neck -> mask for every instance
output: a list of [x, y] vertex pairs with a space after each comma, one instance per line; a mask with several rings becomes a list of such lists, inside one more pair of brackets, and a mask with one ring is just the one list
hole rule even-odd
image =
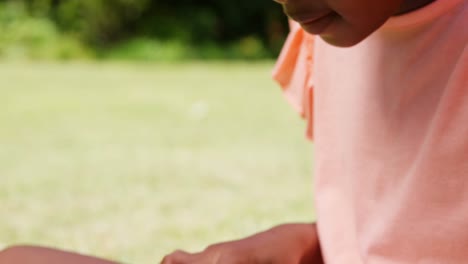
[[400, 8], [395, 15], [401, 15], [415, 10], [423, 7], [437, 0], [404, 0]]

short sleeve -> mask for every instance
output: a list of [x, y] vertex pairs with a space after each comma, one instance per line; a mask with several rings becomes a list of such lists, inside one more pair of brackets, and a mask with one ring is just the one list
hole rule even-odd
[[307, 123], [307, 137], [312, 140], [313, 134], [313, 74], [314, 52], [314, 36], [307, 33], [296, 22], [291, 22], [291, 31], [286, 41], [273, 71], [273, 79], [278, 82], [282, 89], [284, 95], [293, 108], [300, 113]]

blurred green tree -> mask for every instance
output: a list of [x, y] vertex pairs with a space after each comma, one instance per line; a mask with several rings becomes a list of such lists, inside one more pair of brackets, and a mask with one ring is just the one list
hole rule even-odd
[[187, 45], [195, 49], [202, 47], [225, 47], [238, 45], [232, 51], [256, 53], [252, 50], [262, 50], [263, 54], [256, 57], [276, 55], [282, 43], [287, 30], [287, 23], [280, 6], [269, 0], [265, 1], [238, 0], [232, 1], [204, 0], [97, 0], [3, 0], [11, 3], [22, 4], [31, 16], [50, 19], [60, 31], [72, 36], [97, 49], [106, 49], [134, 39], [152, 39], [160, 41], [170, 41]]

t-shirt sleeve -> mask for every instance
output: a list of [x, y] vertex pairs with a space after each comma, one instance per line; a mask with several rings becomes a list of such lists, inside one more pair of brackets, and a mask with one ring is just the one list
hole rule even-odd
[[278, 82], [282, 89], [285, 97], [295, 110], [298, 111], [307, 123], [307, 137], [312, 140], [313, 134], [313, 74], [314, 52], [314, 37], [303, 30], [298, 23], [290, 21], [291, 31], [286, 41], [273, 71], [273, 79]]

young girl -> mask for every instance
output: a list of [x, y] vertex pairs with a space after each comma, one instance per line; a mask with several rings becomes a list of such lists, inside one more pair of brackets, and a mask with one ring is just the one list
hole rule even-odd
[[178, 251], [166, 257], [162, 264], [204, 263], [209, 264], [253, 263], [304, 264], [324, 263], [331, 264], [403, 264], [426, 263], [454, 264], [468, 263], [468, 0], [282, 0], [285, 12], [298, 23], [292, 23], [292, 30], [274, 72], [274, 78], [281, 84], [288, 100], [308, 120], [308, 136], [314, 139], [315, 163], [315, 199], [317, 211], [317, 224], [297, 224], [283, 225], [245, 239], [211, 246], [201, 253], [194, 254]]
[[[162, 259], [162, 264], [239, 264], [243, 263], [316, 264], [365, 264], [466, 263], [468, 258], [468, 87], [468, 0], [281, 0], [284, 10], [293, 20], [291, 32], [274, 72], [274, 77], [282, 86], [286, 97], [308, 122], [308, 136], [314, 139], [317, 224], [285, 224], [244, 239], [212, 245], [202, 252], [193, 254], [178, 250]], [[0, 264], [14, 263], [15, 257], [21, 257], [22, 249], [16, 247], [16, 254], [10, 252], [11, 260], [5, 262], [0, 253]], [[68, 263], [67, 254], [63, 252], [62, 263]], [[42, 255], [54, 256], [54, 250]], [[18, 263], [39, 263], [23, 261]]]

